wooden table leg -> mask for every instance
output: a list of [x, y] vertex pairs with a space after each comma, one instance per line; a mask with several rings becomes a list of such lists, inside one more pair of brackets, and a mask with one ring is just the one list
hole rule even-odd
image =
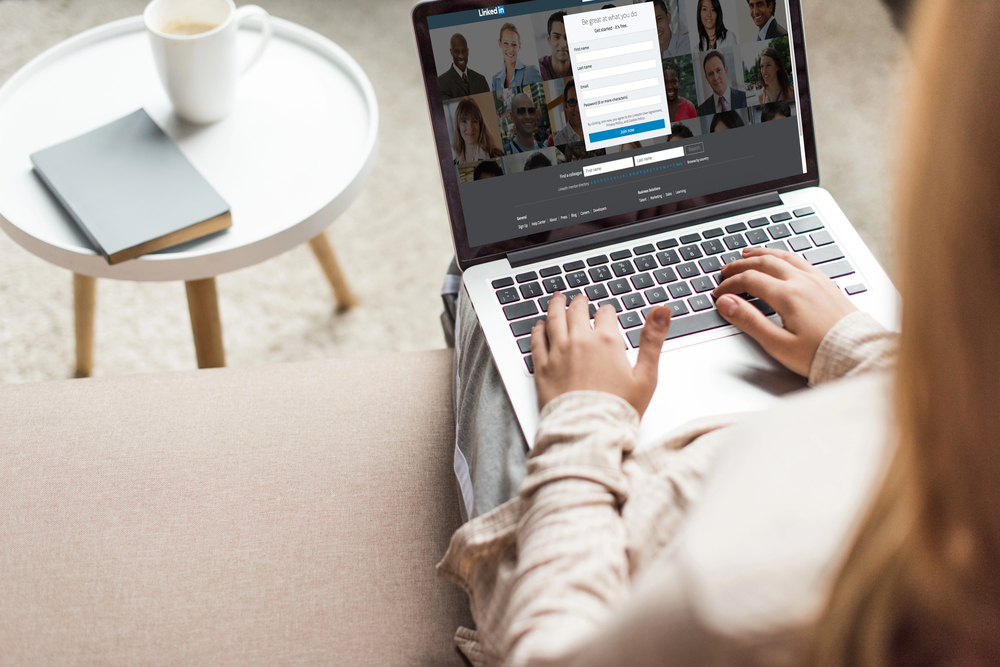
[[96, 278], [73, 273], [76, 358], [75, 377], [80, 378], [88, 377], [92, 374], [93, 364], [94, 329], [96, 302]]
[[350, 287], [339, 265], [332, 245], [324, 232], [310, 240], [309, 244], [331, 285], [336, 299], [338, 312], [345, 312], [357, 305], [358, 301]]
[[225, 357], [215, 278], [203, 279], [185, 282], [198, 364], [199, 368], [225, 367]]

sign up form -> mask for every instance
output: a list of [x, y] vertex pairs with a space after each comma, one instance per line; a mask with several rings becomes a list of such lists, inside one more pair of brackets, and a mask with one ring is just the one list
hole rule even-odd
[[670, 122], [660, 58], [653, 3], [642, 3], [624, 7], [567, 15], [565, 21], [570, 56], [579, 103], [586, 147], [588, 151], [670, 134]]

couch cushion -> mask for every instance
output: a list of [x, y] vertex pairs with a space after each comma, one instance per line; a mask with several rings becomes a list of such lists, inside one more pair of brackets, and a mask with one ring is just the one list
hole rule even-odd
[[462, 664], [450, 640], [458, 624], [470, 625], [464, 592], [435, 577], [434, 569], [460, 520], [452, 464], [454, 437], [448, 350], [269, 366], [0, 386], [0, 639], [4, 664], [152, 664], [274, 665], [279, 664], [432, 665]]

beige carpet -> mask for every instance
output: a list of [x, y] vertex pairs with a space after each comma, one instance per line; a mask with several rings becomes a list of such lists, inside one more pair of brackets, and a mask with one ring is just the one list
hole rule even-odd
[[[443, 347], [444, 343], [438, 322], [440, 278], [453, 252], [409, 18], [412, 1], [258, 0], [274, 16], [300, 23], [333, 39], [355, 57], [373, 82], [381, 109], [381, 145], [378, 163], [365, 192], [328, 231], [362, 304], [347, 315], [335, 315], [329, 287], [307, 247], [300, 247], [263, 264], [219, 277], [220, 307], [229, 366]], [[889, 195], [897, 113], [894, 91], [901, 88], [905, 59], [903, 44], [876, 0], [804, 1], [822, 184], [831, 191], [885, 266], [891, 270]], [[0, 383], [70, 378], [74, 361], [71, 274], [31, 255], [0, 232]], [[104, 281], [99, 281], [94, 375], [100, 376], [195, 367], [195, 359], [183, 284]], [[87, 28], [142, 12], [144, 0], [0, 0], [0, 79], [4, 81], [39, 52]]]

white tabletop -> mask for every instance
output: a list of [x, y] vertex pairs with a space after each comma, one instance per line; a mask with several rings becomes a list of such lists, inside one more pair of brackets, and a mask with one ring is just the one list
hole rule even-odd
[[[274, 36], [258, 63], [240, 80], [233, 112], [225, 119], [210, 126], [193, 126], [176, 117], [159, 81], [141, 16], [103, 25], [62, 42], [28, 63], [0, 88], [0, 225], [15, 241], [39, 257], [83, 275], [132, 280], [193, 280], [206, 278], [258, 263], [307, 241], [322, 232], [358, 195], [375, 163], [379, 111], [372, 86], [363, 71], [345, 51], [321, 35], [290, 22], [273, 18]], [[72, 220], [32, 171], [29, 154], [103, 125], [142, 106], [231, 206], [234, 226], [218, 235], [112, 266], [96, 253]], [[259, 26], [250, 21], [237, 36], [241, 55], [248, 55], [259, 41]]]

